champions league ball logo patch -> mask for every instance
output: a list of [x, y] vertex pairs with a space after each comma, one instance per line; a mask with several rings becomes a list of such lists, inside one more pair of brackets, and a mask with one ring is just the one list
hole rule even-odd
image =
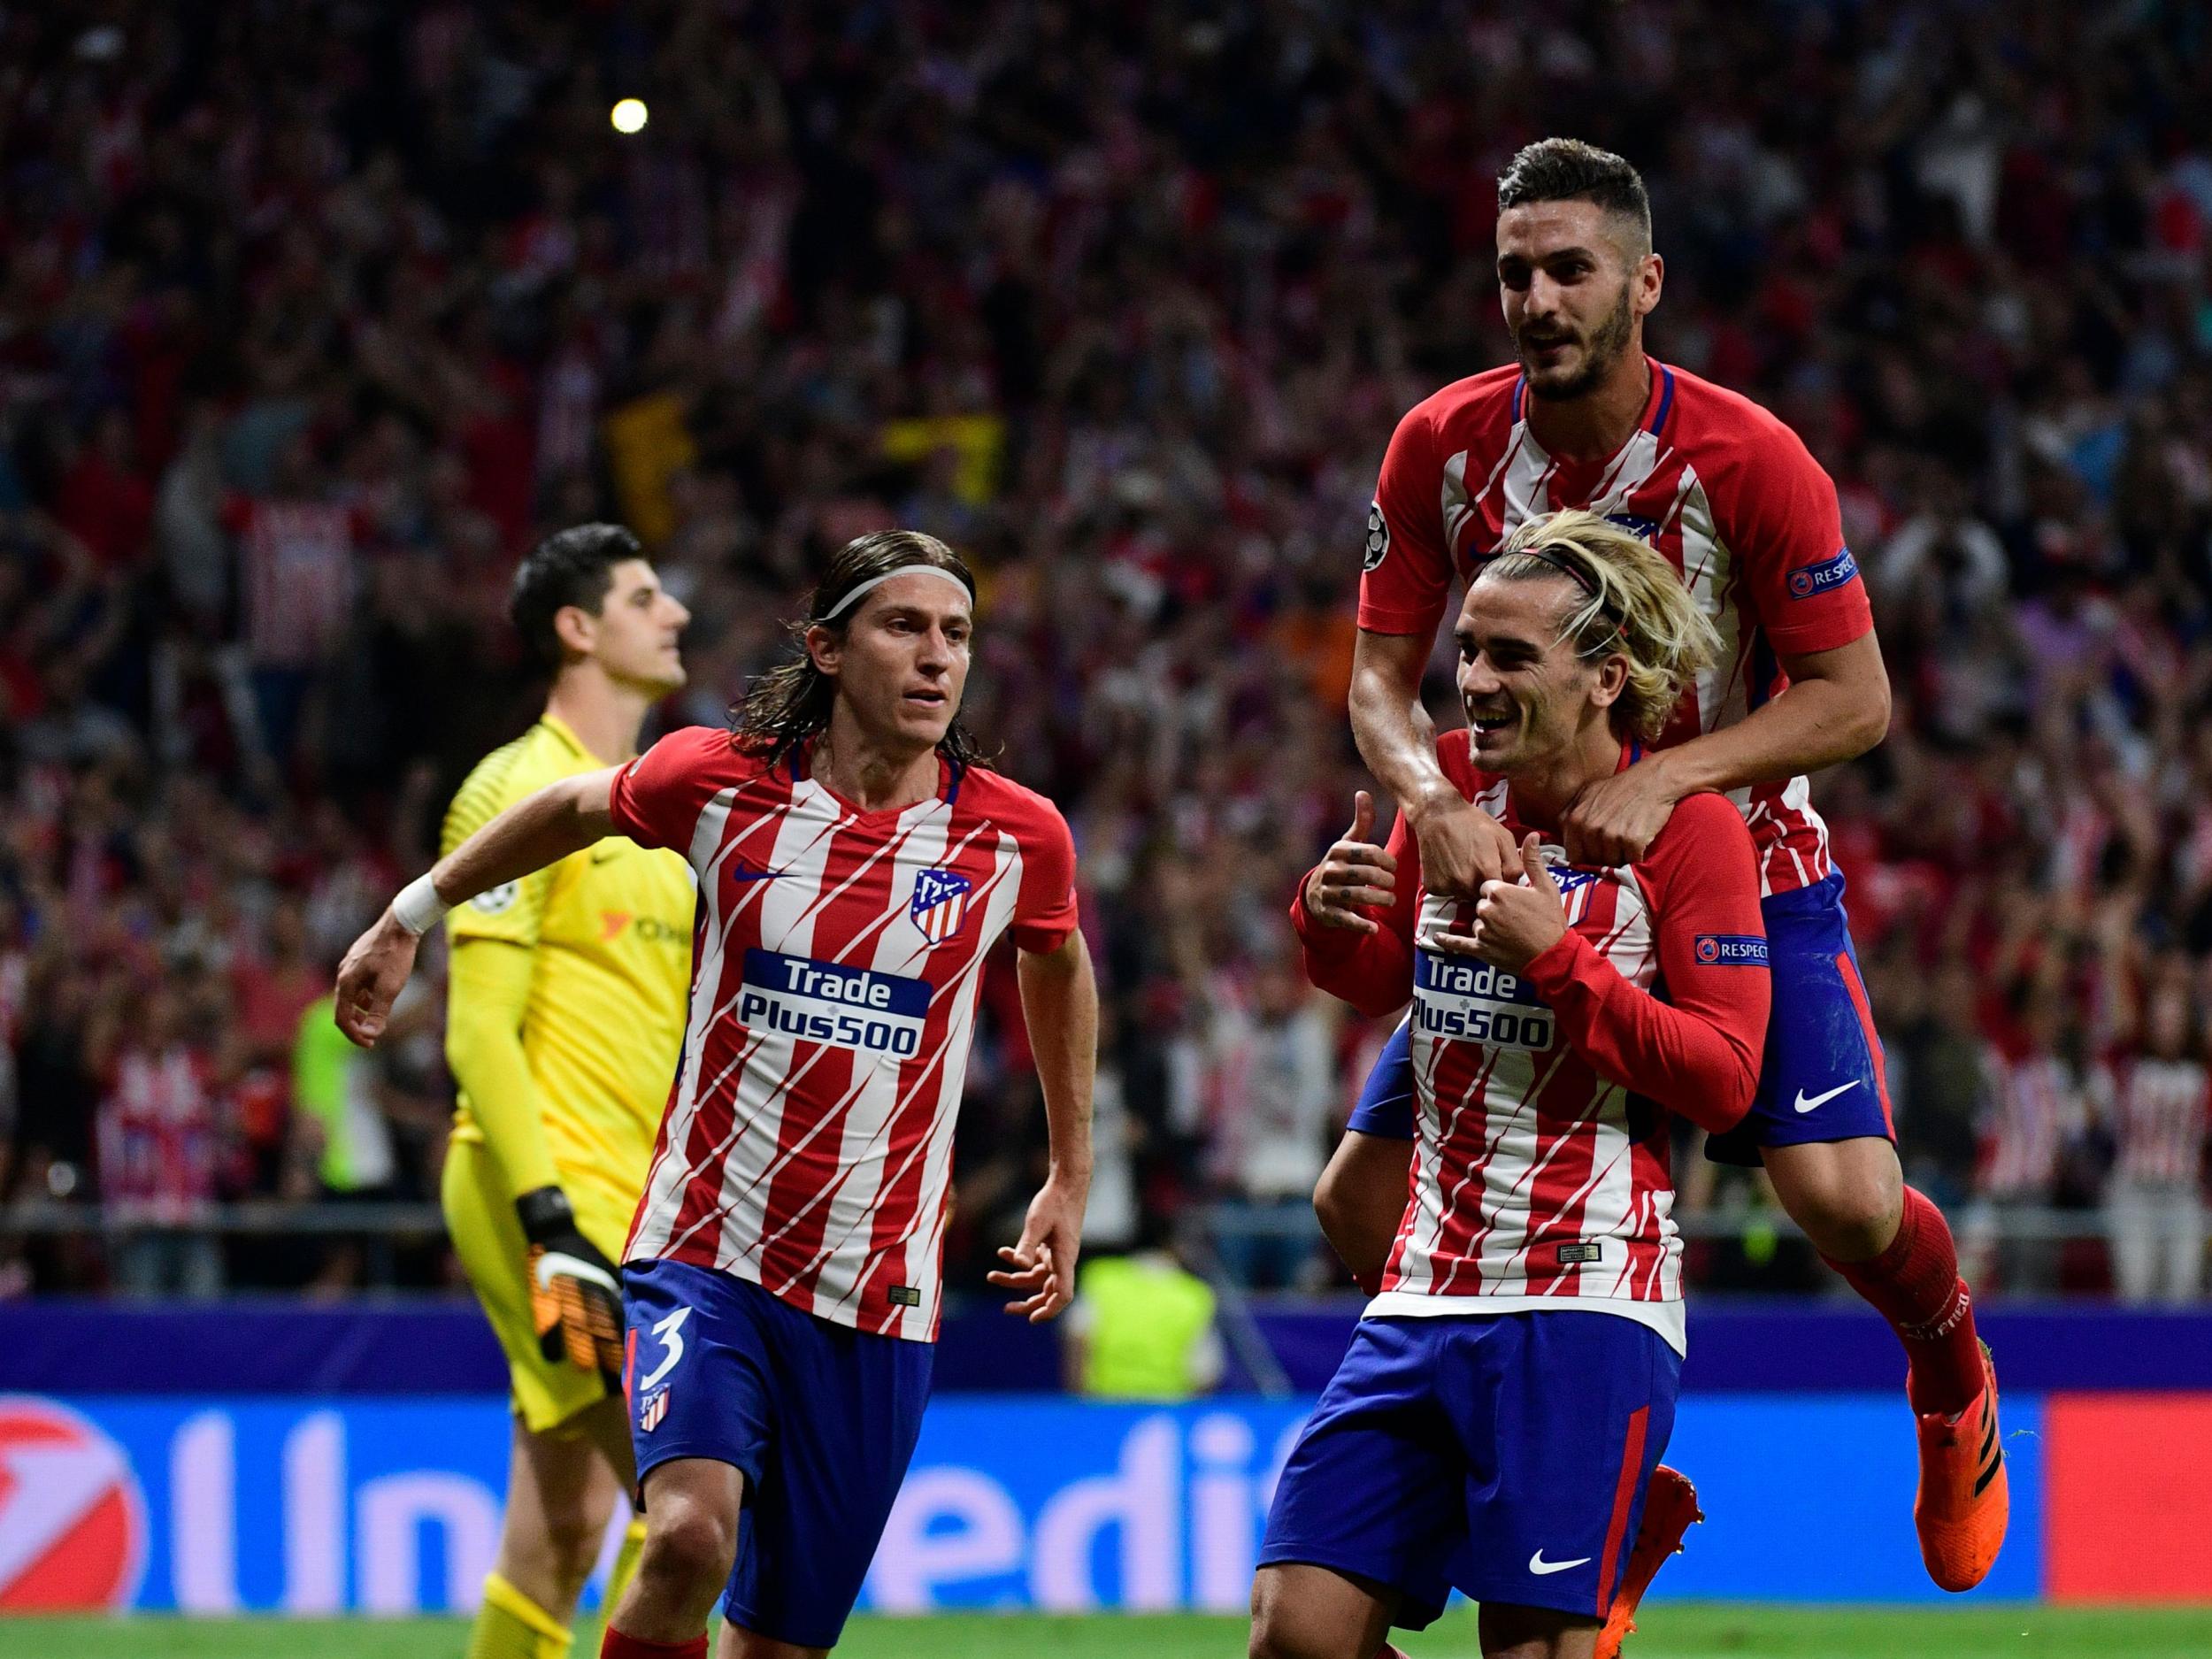
[[124, 1450], [96, 1425], [56, 1402], [19, 1394], [0, 1399], [0, 1613], [85, 1611], [127, 1607], [134, 1598], [144, 1568], [149, 1531], [143, 1495]]
[[956, 935], [964, 921], [972, 884], [969, 877], [949, 870], [925, 870], [918, 875], [910, 906], [910, 918], [921, 933], [934, 944]]
[[1371, 503], [1368, 517], [1363, 562], [1363, 571], [1372, 572], [1382, 563], [1389, 549], [1389, 529], [1378, 501]]

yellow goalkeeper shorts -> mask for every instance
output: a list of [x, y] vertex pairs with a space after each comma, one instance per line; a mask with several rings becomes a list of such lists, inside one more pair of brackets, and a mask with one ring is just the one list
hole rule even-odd
[[[474, 1140], [457, 1138], [449, 1142], [442, 1182], [442, 1207], [457, 1257], [509, 1362], [513, 1410], [532, 1432], [579, 1432], [572, 1419], [606, 1396], [608, 1390], [598, 1371], [580, 1369], [565, 1358], [549, 1361], [541, 1355], [533, 1317], [525, 1240], [503, 1174], [489, 1148]], [[580, 1231], [611, 1259], [618, 1262], [631, 1218], [592, 1203], [588, 1187], [570, 1191]]]

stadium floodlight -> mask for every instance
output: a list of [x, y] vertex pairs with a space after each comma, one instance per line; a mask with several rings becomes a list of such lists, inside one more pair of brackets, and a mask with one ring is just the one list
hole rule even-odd
[[626, 97], [616, 102], [611, 111], [611, 122], [616, 131], [626, 135], [633, 134], [643, 129], [649, 118], [646, 104], [641, 99]]

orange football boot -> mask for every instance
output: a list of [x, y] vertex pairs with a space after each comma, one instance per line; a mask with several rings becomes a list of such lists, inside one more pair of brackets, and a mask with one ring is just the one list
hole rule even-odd
[[1646, 1590], [1668, 1556], [1681, 1552], [1687, 1527], [1704, 1519], [1691, 1480], [1663, 1463], [1655, 1467], [1647, 1487], [1642, 1518], [1621, 1582], [1595, 1647], [1595, 1659], [1618, 1659], [1625, 1637], [1636, 1629], [1633, 1615]]
[[1998, 1390], [1992, 1360], [1984, 1344], [1985, 1390], [1955, 1417], [1932, 1412], [1918, 1416], [1919, 1479], [1914, 1514], [1924, 1562], [1932, 1580], [1942, 1589], [1955, 1593], [1971, 1589], [1985, 1577], [2001, 1548], [2008, 1523], [2008, 1486], [1998, 1421]]

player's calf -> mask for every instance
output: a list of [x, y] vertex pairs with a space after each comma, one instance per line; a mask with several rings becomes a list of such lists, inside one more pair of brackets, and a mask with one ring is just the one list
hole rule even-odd
[[1388, 1659], [1398, 1652], [1385, 1641], [1396, 1597], [1386, 1586], [1309, 1563], [1286, 1563], [1262, 1566], [1255, 1575], [1248, 1659]]
[[743, 1476], [733, 1466], [703, 1458], [681, 1458], [657, 1466], [646, 1475], [643, 1493], [648, 1533], [631, 1588], [610, 1621], [609, 1653], [626, 1651], [612, 1645], [616, 1635], [646, 1641], [682, 1643], [703, 1633], [708, 1616], [729, 1578], [736, 1551]]
[[1479, 1635], [1483, 1659], [1592, 1659], [1600, 1626], [1585, 1617], [1548, 1608], [1485, 1602], [1479, 1611]]

